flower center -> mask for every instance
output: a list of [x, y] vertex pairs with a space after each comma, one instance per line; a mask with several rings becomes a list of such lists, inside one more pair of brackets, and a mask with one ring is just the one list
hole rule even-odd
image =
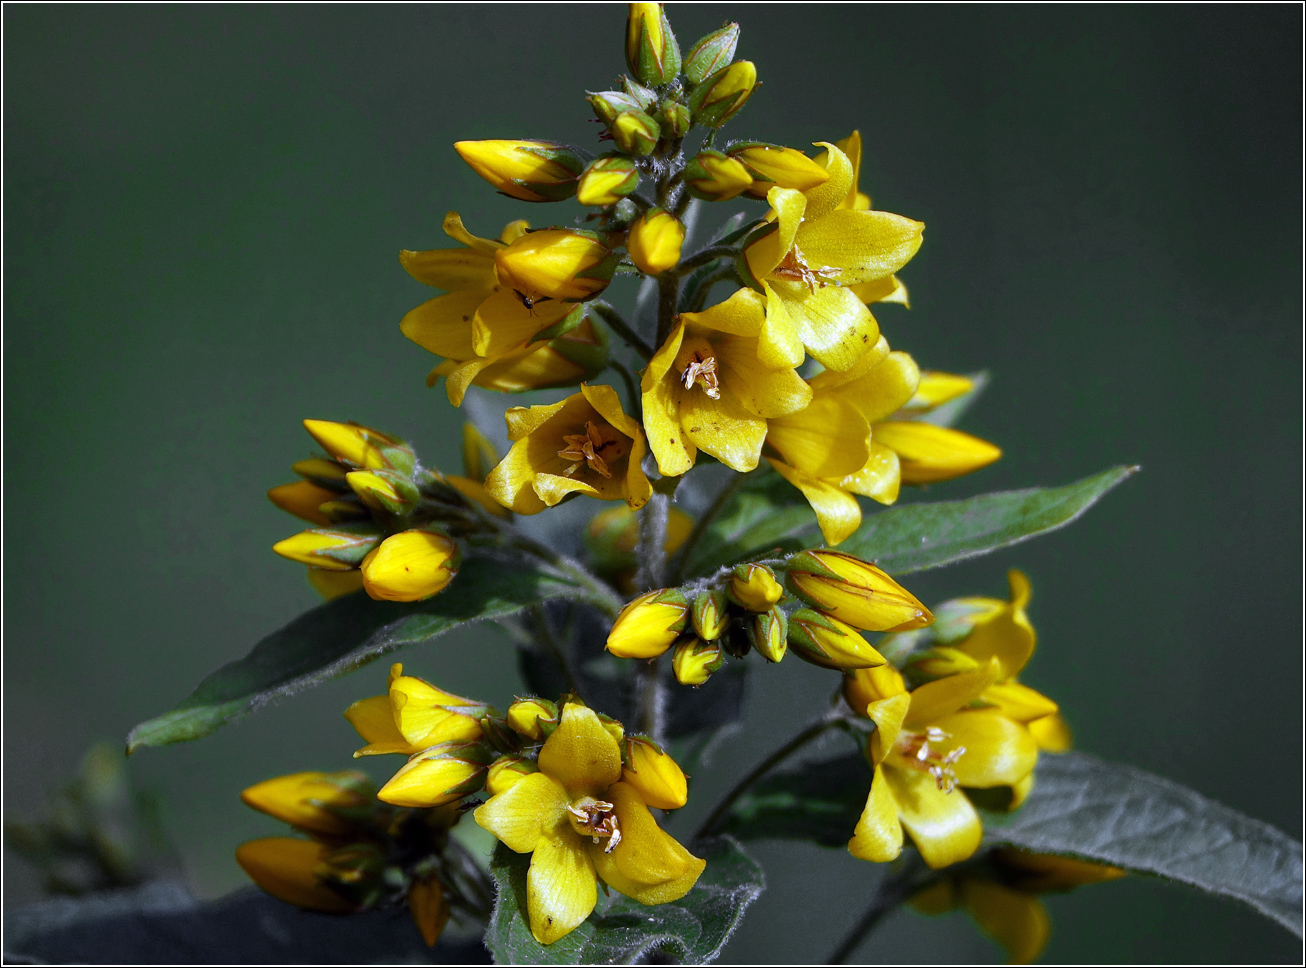
[[929, 773], [934, 779], [939, 790], [949, 794], [956, 787], [957, 779], [953, 767], [966, 751], [965, 746], [959, 746], [944, 755], [936, 747], [944, 743], [952, 735], [936, 727], [929, 727], [923, 732], [902, 731], [894, 744], [894, 750], [909, 766]]
[[621, 834], [612, 803], [585, 796], [577, 800], [567, 808], [574, 829], [583, 836], [590, 836], [596, 845], [603, 839], [609, 840], [603, 851], [609, 854], [621, 841]]
[[691, 359], [683, 371], [681, 379], [685, 389], [692, 389], [696, 383], [701, 383], [707, 396], [715, 400], [720, 398], [720, 392], [717, 374], [717, 363], [715, 357], [695, 351]]
[[838, 267], [824, 266], [814, 269], [808, 265], [795, 245], [787, 253], [771, 274], [780, 278], [803, 283], [812, 293], [818, 285], [822, 287], [838, 281], [835, 277], [840, 271]]
[[607, 479], [612, 476], [607, 462], [621, 457], [620, 438], [616, 431], [607, 425], [597, 426], [593, 421], [586, 421], [585, 433], [563, 435], [565, 447], [558, 451], [558, 456], [575, 462], [565, 471], [566, 476], [573, 476], [583, 463]]

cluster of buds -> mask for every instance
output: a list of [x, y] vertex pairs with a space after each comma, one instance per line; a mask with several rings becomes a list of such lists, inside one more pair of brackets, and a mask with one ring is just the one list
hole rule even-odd
[[303, 772], [270, 779], [245, 789], [240, 796], [247, 805], [286, 823], [305, 836], [260, 838], [243, 844], [236, 851], [237, 862], [260, 888], [283, 901], [305, 909], [341, 914], [406, 903], [427, 945], [435, 945], [452, 912], [484, 917], [490, 899], [459, 847], [451, 843], [447, 833], [460, 817], [457, 809], [398, 809], [377, 801], [375, 787], [363, 773], [348, 771], [335, 773]]
[[[824, 549], [799, 553], [773, 564], [751, 562], [738, 565], [704, 582], [648, 592], [628, 604], [615, 621], [606, 648], [618, 657], [652, 659], [672, 650], [673, 671], [681, 684], [699, 686], [722, 667], [727, 655], [740, 659], [751, 650], [778, 664], [790, 649], [805, 661], [828, 669], [849, 670], [885, 666], [885, 658], [862, 636], [861, 631], [896, 631], [920, 628], [932, 621], [931, 613], [914, 596], [875, 565], [844, 553]], [[783, 572], [783, 585], [776, 571]]]
[[374, 599], [417, 602], [443, 590], [458, 572], [460, 553], [455, 537], [476, 529], [486, 513], [502, 517], [509, 513], [486, 493], [482, 483], [494, 449], [470, 424], [463, 430], [469, 477], [447, 477], [418, 463], [411, 447], [400, 439], [357, 424], [305, 419], [304, 428], [327, 453], [296, 462], [291, 467], [302, 479], [270, 489], [267, 497], [280, 508], [317, 526], [275, 543], [273, 551], [308, 566], [309, 583], [328, 599], [363, 588]]

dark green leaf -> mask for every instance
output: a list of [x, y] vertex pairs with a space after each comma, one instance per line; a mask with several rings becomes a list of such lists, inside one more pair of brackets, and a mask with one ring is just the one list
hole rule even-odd
[[797, 550], [805, 545], [799, 536], [816, 530], [815, 516], [798, 491], [777, 474], [768, 470], [753, 475], [744, 482], [721, 515], [713, 522], [690, 553], [682, 572], [686, 577], [708, 573], [723, 564], [742, 560], [763, 550], [778, 548]]
[[[1119, 466], [1059, 488], [1033, 488], [987, 494], [964, 500], [903, 505], [869, 516], [854, 535], [839, 546], [839, 550], [873, 561], [890, 573], [897, 575], [943, 566], [1000, 549], [1067, 525], [1091, 507], [1102, 495], [1137, 471], [1137, 467]], [[809, 547], [819, 546], [819, 540], [807, 543]]]
[[566, 936], [545, 947], [532, 937], [526, 911], [526, 881], [531, 855], [515, 853], [499, 843], [490, 866], [498, 888], [498, 898], [485, 939], [498, 964], [582, 964], [628, 962], [656, 950], [689, 964], [704, 964], [715, 960], [742, 918], [745, 909], [761, 892], [765, 883], [761, 869], [728, 837], [698, 842], [693, 851], [707, 861], [707, 867], [692, 890], [678, 901], [649, 907], [614, 892], [605, 909], [602, 892], [596, 913]]
[[844, 847], [850, 839], [864, 807], [871, 783], [871, 769], [863, 756], [855, 753], [830, 760], [807, 762], [793, 769], [771, 773], [756, 783], [735, 805], [718, 829], [742, 840], [777, 839], [812, 841], [827, 847]]
[[1272, 826], [1246, 816], [1168, 780], [1131, 767], [1106, 762], [1081, 752], [1041, 756], [1033, 790], [1024, 806], [1014, 814], [985, 814], [986, 841], [1044, 852], [1068, 854], [1174, 880], [1242, 901], [1301, 936], [1303, 893], [1303, 846]]
[[463, 624], [504, 616], [541, 601], [578, 595], [578, 587], [534, 564], [517, 559], [511, 561], [470, 558], [445, 592], [418, 603], [379, 602], [357, 592], [314, 608], [258, 643], [249, 654], [209, 675], [192, 694], [167, 713], [138, 725], [128, 736], [128, 752], [142, 746], [158, 746], [201, 738], [268, 701], [351, 672], [392, 651], [426, 641]]

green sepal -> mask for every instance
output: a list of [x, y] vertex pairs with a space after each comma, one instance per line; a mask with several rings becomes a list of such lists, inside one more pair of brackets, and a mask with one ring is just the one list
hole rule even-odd
[[630, 95], [615, 91], [605, 91], [601, 92], [587, 92], [587, 100], [597, 116], [605, 125], [609, 125], [621, 112], [629, 110], [641, 110], [647, 106]]
[[732, 22], [700, 38], [684, 57], [683, 72], [692, 84], [699, 84], [707, 77], [730, 64], [734, 57], [738, 42], [740, 31], [740, 24]]
[[580, 325], [585, 316], [586, 307], [582, 304], [576, 304], [568, 314], [556, 323], [538, 333], [532, 338], [532, 342], [551, 340], [570, 332]]
[[327, 558], [344, 564], [357, 565], [373, 550], [380, 544], [385, 535], [383, 529], [373, 522], [353, 524], [343, 524], [330, 528], [307, 529], [313, 533], [318, 533], [330, 536], [347, 536], [353, 539], [349, 543], [335, 547], [320, 549], [314, 553], [315, 557]]

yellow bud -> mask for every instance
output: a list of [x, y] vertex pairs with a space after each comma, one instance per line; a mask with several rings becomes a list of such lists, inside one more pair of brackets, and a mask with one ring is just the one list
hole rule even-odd
[[724, 664], [724, 652], [717, 642], [706, 642], [693, 637], [676, 646], [672, 660], [674, 675], [681, 684], [695, 687], [701, 685]]
[[831, 174], [826, 168], [796, 149], [761, 143], [748, 143], [732, 146], [728, 152], [729, 156], [743, 163], [754, 177], [754, 181], [747, 192], [755, 197], [765, 198], [771, 187], [779, 187], [806, 192], [828, 181]]
[[443, 591], [457, 572], [460, 558], [456, 544], [447, 536], [438, 532], [416, 529], [390, 536], [361, 562], [365, 590], [374, 599], [397, 601], [418, 601]]
[[407, 900], [410, 913], [424, 940], [432, 948], [438, 940], [449, 918], [450, 910], [443, 887], [438, 877], [432, 875], [425, 878], [416, 880], [410, 885]]
[[766, 612], [781, 600], [784, 594], [784, 589], [776, 580], [773, 572], [769, 567], [752, 563], [745, 563], [734, 568], [726, 590], [732, 600], [746, 609], [756, 612]]
[[385, 468], [394, 466], [391, 457], [385, 451], [406, 446], [401, 440], [357, 424], [309, 419], [305, 419], [302, 424], [318, 444], [334, 459], [359, 467], [372, 468]]
[[608, 637], [606, 647], [613, 654], [623, 658], [652, 658], [660, 655], [669, 649], [685, 626], [688, 618], [688, 604], [679, 589], [663, 589], [649, 592], [630, 602], [617, 617]]
[[318, 486], [307, 479], [271, 488], [267, 493], [269, 500], [279, 508], [314, 524], [331, 525], [334, 521], [320, 510], [321, 505], [338, 497], [337, 492]]
[[630, 3], [626, 33], [626, 57], [628, 67], [639, 81], [647, 85], [663, 85], [675, 80], [680, 71], [681, 55], [662, 4], [650, 3]]
[[247, 805], [307, 832], [333, 836], [345, 835], [354, 831], [369, 817], [375, 796], [375, 788], [367, 776], [355, 770], [335, 773], [303, 772], [270, 779], [246, 788], [241, 794], [242, 801]]
[[714, 149], [703, 149], [687, 164], [684, 175], [687, 188], [694, 197], [710, 201], [723, 201], [732, 199], [744, 192], [753, 184], [753, 176], [743, 164]]
[[641, 215], [630, 227], [627, 242], [627, 247], [632, 260], [641, 271], [649, 275], [657, 275], [675, 267], [679, 262], [682, 247], [685, 237], [685, 229], [678, 219], [663, 209], [655, 208]]
[[921, 421], [889, 421], [874, 424], [872, 428], [873, 441], [897, 452], [901, 471], [901, 479], [903, 484], [925, 484], [952, 479], [985, 467], [1002, 457], [1001, 449], [984, 440], [951, 428], [940, 427]]
[[858, 669], [850, 672], [845, 672], [843, 684], [843, 694], [849, 705], [857, 715], [865, 716], [867, 707], [873, 702], [889, 698], [907, 691], [905, 682], [901, 674], [892, 666], [886, 664], [878, 667]]
[[700, 84], [696, 86], [690, 98], [689, 105], [695, 123], [714, 128], [720, 127], [732, 118], [743, 106], [757, 87], [756, 66], [750, 61], [738, 61], [710, 75]]
[[705, 641], [714, 641], [724, 632], [730, 621], [725, 594], [717, 588], [700, 594], [693, 604], [692, 619], [693, 627], [697, 635]]
[[602, 713], [596, 713], [601, 726], [612, 738], [616, 742], [620, 745], [625, 736], [623, 724], [613, 718]]
[[622, 151], [632, 155], [645, 156], [651, 153], [661, 136], [660, 126], [654, 118], [640, 110], [626, 110], [617, 115], [609, 125], [609, 130], [615, 143]]
[[334, 571], [310, 566], [307, 570], [308, 583], [324, 600], [330, 601], [341, 596], [361, 590], [363, 585], [362, 573], [354, 568], [348, 571]]
[[606, 155], [595, 159], [585, 170], [580, 179], [577, 192], [577, 200], [582, 205], [604, 207], [615, 204], [635, 190], [639, 182], [639, 172], [633, 160], [621, 155]]
[[830, 669], [856, 669], [883, 666], [886, 660], [855, 628], [829, 616], [807, 609], [799, 609], [789, 617], [788, 643], [799, 657], [813, 664]]
[[859, 629], [878, 631], [896, 631], [922, 627], [934, 621], [931, 612], [909, 592], [876, 566], [850, 555], [826, 549], [801, 553], [790, 558], [787, 567], [789, 589], [815, 608]]
[[336, 461], [320, 457], [315, 457], [298, 461], [292, 464], [292, 470], [297, 474], [306, 479], [323, 487], [333, 488], [338, 491], [346, 488], [344, 479], [348, 468]]
[[747, 628], [748, 641], [755, 650], [770, 662], [777, 663], [782, 660], [787, 650], [787, 621], [784, 613], [777, 608], [773, 608], [769, 611], [758, 615]]
[[372, 509], [397, 514], [406, 513], [419, 499], [418, 490], [409, 477], [393, 471], [377, 470], [373, 471], [353, 471], [346, 475], [347, 483], [363, 503]]
[[676, 809], [685, 805], [687, 801], [687, 778], [677, 763], [654, 742], [644, 737], [633, 737], [625, 740], [622, 781], [628, 783], [636, 789], [648, 806], [666, 810]]
[[496, 268], [501, 282], [532, 299], [584, 300], [602, 291], [611, 280], [611, 267], [606, 265], [610, 251], [595, 239], [581, 233], [562, 229], [546, 229], [524, 235], [495, 254]]
[[538, 741], [549, 735], [558, 724], [560, 715], [556, 704], [547, 700], [531, 697], [517, 700], [509, 706], [504, 718], [512, 729], [531, 740]]
[[450, 742], [435, 745], [413, 756], [382, 788], [377, 795], [380, 800], [400, 807], [432, 807], [450, 803], [482, 788], [491, 756], [482, 745]]
[[507, 790], [522, 778], [538, 771], [538, 764], [528, 757], [518, 754], [508, 754], [495, 760], [489, 767], [485, 784], [487, 794], [494, 796]]
[[499, 191], [514, 198], [530, 202], [560, 201], [576, 193], [576, 180], [585, 164], [569, 147], [550, 142], [523, 140], [458, 141], [454, 147], [466, 163], [479, 175]]
[[371, 526], [342, 526], [338, 528], [307, 530], [275, 544], [272, 550], [279, 555], [312, 567], [338, 571], [352, 570], [375, 549], [381, 537], [379, 530]]
[[316, 841], [284, 837], [258, 839], [242, 844], [236, 849], [236, 860], [250, 878], [264, 891], [285, 902], [301, 908], [332, 913], [352, 913], [361, 907], [325, 885], [316, 872], [326, 869], [333, 848]]

